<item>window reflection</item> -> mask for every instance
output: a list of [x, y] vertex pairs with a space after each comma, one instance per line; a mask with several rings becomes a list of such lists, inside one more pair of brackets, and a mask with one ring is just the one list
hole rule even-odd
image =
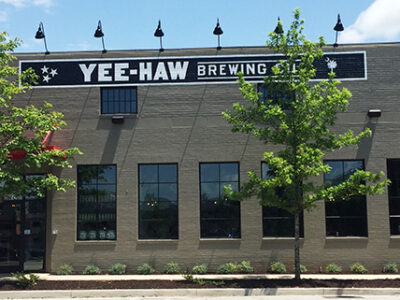
[[77, 240], [116, 240], [116, 166], [112, 165], [80, 165], [78, 168], [78, 229]]
[[[295, 230], [295, 223], [294, 216], [285, 210], [277, 207], [262, 206], [263, 224], [263, 237], [294, 237], [295, 235], [294, 228]], [[273, 178], [274, 174], [273, 170], [269, 167], [267, 163], [262, 162], [261, 168], [262, 168], [262, 180]], [[303, 237], [304, 235], [304, 230], [303, 211], [300, 215], [300, 236]]]
[[224, 186], [231, 185], [233, 191], [238, 191], [239, 185], [239, 163], [202, 163], [200, 166], [200, 187], [201, 191], [200, 208], [201, 232], [200, 234], [202, 238], [241, 238], [240, 215], [240, 202], [230, 200], [224, 197]]
[[[365, 196], [355, 196], [344, 201], [334, 201], [325, 203], [326, 221], [326, 236], [368, 236], [367, 227], [366, 200]], [[344, 161], [326, 161], [325, 163], [331, 167], [331, 171], [324, 175], [324, 183], [331, 185], [336, 185], [348, 179], [356, 170], [364, 168], [362, 160], [346, 160]]]
[[178, 239], [178, 195], [177, 172], [177, 164], [141, 164], [139, 168], [139, 239]]
[[387, 175], [391, 182], [388, 188], [389, 202], [390, 228], [391, 235], [400, 235], [400, 159], [387, 159]]

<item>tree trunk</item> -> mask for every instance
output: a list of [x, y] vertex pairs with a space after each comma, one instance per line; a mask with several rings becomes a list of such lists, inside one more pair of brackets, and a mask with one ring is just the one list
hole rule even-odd
[[294, 250], [295, 268], [295, 280], [301, 280], [300, 263], [300, 213], [298, 212], [296, 212], [294, 216], [295, 218], [295, 241]]

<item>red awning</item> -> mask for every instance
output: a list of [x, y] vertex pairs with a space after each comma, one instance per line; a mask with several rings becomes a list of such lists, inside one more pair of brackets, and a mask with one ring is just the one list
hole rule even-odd
[[[53, 132], [53, 131], [50, 130], [46, 135], [43, 141], [42, 142], [42, 151], [56, 150], [60, 150], [62, 149], [54, 145], [46, 145], [46, 144]], [[24, 159], [27, 152], [26, 150], [13, 150], [15, 151], [10, 151], [10, 153], [9, 155], [11, 159]]]

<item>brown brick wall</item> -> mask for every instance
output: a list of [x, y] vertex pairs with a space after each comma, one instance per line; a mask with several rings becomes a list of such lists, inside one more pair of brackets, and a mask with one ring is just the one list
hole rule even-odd
[[[126, 117], [123, 125], [112, 124], [109, 116], [100, 116], [100, 88], [72, 88], [34, 89], [18, 99], [23, 102], [38, 104], [45, 100], [51, 102], [56, 110], [64, 113], [68, 126], [53, 136], [51, 142], [62, 147], [78, 146], [84, 154], [76, 158], [75, 164], [117, 164], [117, 240], [93, 242], [76, 241], [77, 190], [72, 189], [65, 193], [51, 193], [48, 198], [49, 208], [47, 250], [47, 271], [54, 271], [60, 264], [71, 263], [78, 271], [92, 262], [105, 269], [115, 262], [126, 263], [131, 271], [144, 262], [152, 264], [160, 271], [166, 262], [175, 261], [189, 267], [197, 263], [207, 263], [212, 267], [230, 261], [250, 260], [260, 272], [270, 261], [279, 260], [292, 266], [293, 254], [293, 239], [262, 239], [261, 208], [255, 199], [241, 203], [242, 238], [238, 240], [200, 240], [199, 199], [199, 162], [213, 162], [236, 161], [240, 163], [240, 178], [243, 183], [246, 179], [248, 170], [260, 171], [260, 163], [264, 151], [276, 149], [243, 134], [231, 134], [230, 127], [221, 117], [221, 112], [232, 107], [233, 103], [242, 99], [237, 84], [210, 85], [138, 86], [138, 115]], [[353, 93], [348, 112], [339, 115], [337, 127], [340, 131], [351, 128], [357, 132], [368, 126], [373, 130], [372, 138], [364, 141], [359, 148], [352, 147], [327, 155], [329, 159], [364, 159], [367, 171], [386, 171], [386, 158], [400, 158], [400, 108], [398, 104], [400, 92], [399, 78], [400, 58], [400, 44], [371, 44], [340, 47], [337, 51], [367, 50], [368, 81], [347, 81], [343, 83]], [[369, 269], [379, 271], [383, 262], [399, 262], [400, 237], [390, 237], [387, 194], [367, 198], [368, 238], [325, 238], [325, 206], [321, 202], [316, 210], [304, 214], [305, 232], [301, 252], [302, 263], [312, 271], [318, 271], [321, 265], [334, 262], [346, 267], [353, 262], [361, 262]], [[179, 181], [179, 241], [138, 241], [138, 163], [178, 163]], [[185, 50], [166, 50], [161, 56], [216, 55], [215, 49], [189, 49]], [[105, 57], [144, 57], [159, 56], [157, 51], [109, 51]], [[53, 53], [47, 58], [100, 58], [101, 52], [77, 52], [73, 53]], [[225, 48], [219, 54], [264, 54], [267, 50], [263, 48]], [[367, 116], [367, 111], [374, 108], [382, 109], [382, 117], [371, 121]], [[61, 171], [61, 176], [76, 178], [76, 167]], [[19, 59], [42, 59], [44, 55], [18, 54]], [[52, 236], [51, 229], [59, 229], [58, 235]]]

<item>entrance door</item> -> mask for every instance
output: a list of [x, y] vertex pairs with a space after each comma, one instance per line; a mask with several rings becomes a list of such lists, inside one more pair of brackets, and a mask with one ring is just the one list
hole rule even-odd
[[22, 237], [22, 206], [20, 201], [5, 201], [0, 198], [0, 273], [7, 272], [14, 272], [22, 269], [22, 260], [21, 262], [22, 255], [21, 251]]
[[24, 236], [23, 241], [23, 245], [24, 249], [23, 254], [23, 271], [37, 271], [44, 270], [44, 266], [46, 229], [46, 207], [45, 198], [34, 195], [26, 195], [24, 203], [23, 226], [23, 232]]
[[[44, 264], [46, 240], [46, 199], [43, 197], [39, 197], [34, 193], [28, 191], [23, 199], [12, 196], [7, 198], [0, 198], [0, 273], [6, 273], [20, 271], [40, 271], [44, 270]], [[30, 176], [42, 176], [40, 175], [27, 175]]]

